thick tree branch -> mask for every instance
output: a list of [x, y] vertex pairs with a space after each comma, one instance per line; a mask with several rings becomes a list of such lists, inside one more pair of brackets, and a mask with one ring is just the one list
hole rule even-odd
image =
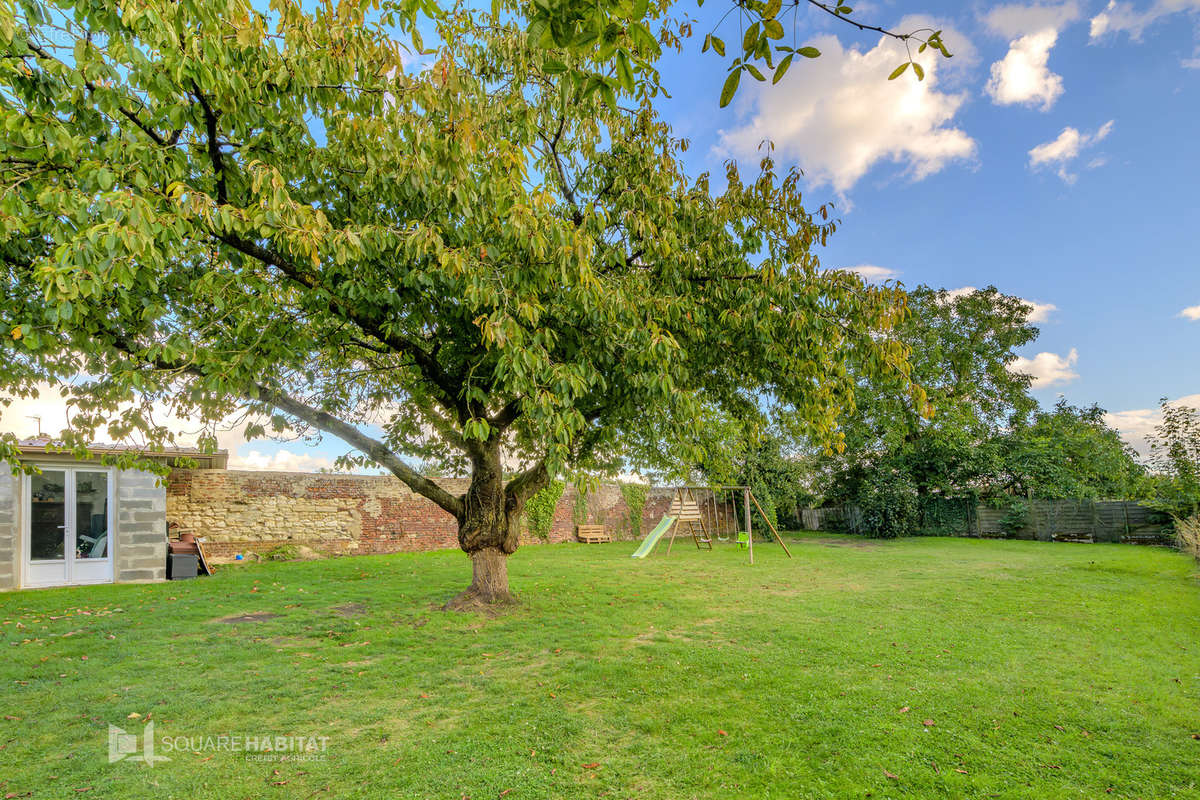
[[[470, 416], [465, 404], [457, 397], [456, 383], [433, 357], [417, 344], [398, 334], [385, 331], [382, 324], [364, 314], [361, 306], [349, 304], [334, 293], [329, 292], [334, 311], [399, 354], [409, 357], [427, 381], [437, 390], [434, 394], [439, 403], [462, 418]], [[316, 274], [303, 268], [282, 254], [236, 235], [212, 231], [211, 236], [247, 256], [280, 270], [285, 276], [309, 289], [323, 288]]]
[[311, 407], [282, 393], [259, 384], [255, 386], [259, 393], [259, 399], [319, 429], [335, 435], [362, 452], [387, 469], [415, 492], [429, 499], [457, 518], [461, 518], [463, 514], [463, 500], [451, 494], [433, 481], [419, 474], [400, 459], [383, 443], [363, 433], [356, 427], [326, 412]]
[[[318, 429], [336, 436], [365, 454], [389, 471], [414, 491], [435, 503], [458, 519], [463, 515], [463, 499], [452, 495], [433, 481], [421, 475], [406, 464], [383, 443], [365, 434], [354, 426], [324, 411], [314, 408], [279, 391], [260, 383], [253, 383], [240, 393], [248, 400], [267, 403], [285, 413], [293, 416]], [[180, 359], [172, 360], [147, 355], [128, 338], [109, 331], [110, 342], [113, 348], [136, 362], [164, 372], [183, 373], [199, 378], [207, 377], [204, 370], [192, 361]]]
[[505, 488], [506, 500], [509, 503], [523, 504], [531, 496], [549, 483], [549, 475], [544, 460], [540, 460], [536, 464], [522, 472], [508, 482]]
[[207, 152], [213, 168], [216, 182], [216, 198], [219, 204], [224, 205], [228, 202], [226, 172], [218, 136], [218, 116], [203, 94], [198, 85], [193, 81], [193, 94], [201, 108], [205, 126]]
[[519, 397], [508, 402], [494, 415], [488, 421], [490, 426], [498, 429], [502, 431], [511, 425], [521, 414], [521, 405], [523, 398]]

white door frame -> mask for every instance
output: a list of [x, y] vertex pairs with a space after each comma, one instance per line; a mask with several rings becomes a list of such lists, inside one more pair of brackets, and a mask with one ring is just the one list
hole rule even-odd
[[[21, 508], [21, 586], [27, 588], [105, 583], [113, 582], [114, 551], [116, 546], [115, 473], [114, 468], [98, 465], [66, 464], [49, 462], [37, 464], [39, 470], [64, 472], [64, 572], [61, 580], [31, 580], [31, 548], [32, 496], [31, 475], [22, 475]], [[107, 545], [104, 558], [77, 559], [75, 555], [77, 539], [77, 473], [100, 473], [106, 476]]]

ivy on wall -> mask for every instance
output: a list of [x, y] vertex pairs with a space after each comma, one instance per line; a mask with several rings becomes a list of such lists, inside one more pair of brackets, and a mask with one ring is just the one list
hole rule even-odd
[[527, 530], [534, 536], [543, 540], [548, 540], [556, 506], [564, 491], [565, 483], [556, 479], [530, 497], [526, 504], [525, 515]]
[[589, 511], [587, 495], [583, 488], [577, 486], [575, 500], [573, 510], [573, 521], [576, 526], [584, 524], [587, 524]]
[[631, 533], [635, 539], [641, 539], [641, 525], [643, 512], [648, 495], [649, 487], [639, 483], [621, 483], [620, 487], [623, 498], [629, 510], [629, 520]]

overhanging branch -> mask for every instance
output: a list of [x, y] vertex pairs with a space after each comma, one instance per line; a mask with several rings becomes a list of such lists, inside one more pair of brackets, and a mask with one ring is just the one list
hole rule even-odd
[[452, 495], [433, 481], [419, 474], [400, 459], [383, 443], [363, 433], [356, 427], [334, 416], [260, 384], [255, 386], [260, 396], [256, 399], [269, 403], [285, 413], [292, 415], [317, 428], [337, 436], [365, 454], [389, 471], [416, 492], [429, 499], [457, 518], [462, 516], [463, 506], [461, 498]]
[[[270, 404], [286, 414], [291, 415], [318, 429], [336, 436], [357, 449], [388, 470], [415, 492], [427, 498], [457, 518], [461, 518], [463, 511], [462, 499], [449, 493], [435, 482], [419, 474], [405, 463], [383, 443], [365, 434], [353, 425], [265, 385], [253, 382], [240, 392], [248, 400]], [[201, 378], [205, 377], [204, 371], [192, 361], [174, 360], [148, 356], [126, 337], [109, 331], [111, 347], [127, 356], [154, 369]]]

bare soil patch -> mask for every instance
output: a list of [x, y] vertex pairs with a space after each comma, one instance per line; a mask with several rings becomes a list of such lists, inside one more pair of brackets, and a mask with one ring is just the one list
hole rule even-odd
[[252, 612], [248, 613], [220, 618], [214, 621], [225, 624], [252, 623], [262, 622], [281, 617], [282, 615], [270, 612]]

